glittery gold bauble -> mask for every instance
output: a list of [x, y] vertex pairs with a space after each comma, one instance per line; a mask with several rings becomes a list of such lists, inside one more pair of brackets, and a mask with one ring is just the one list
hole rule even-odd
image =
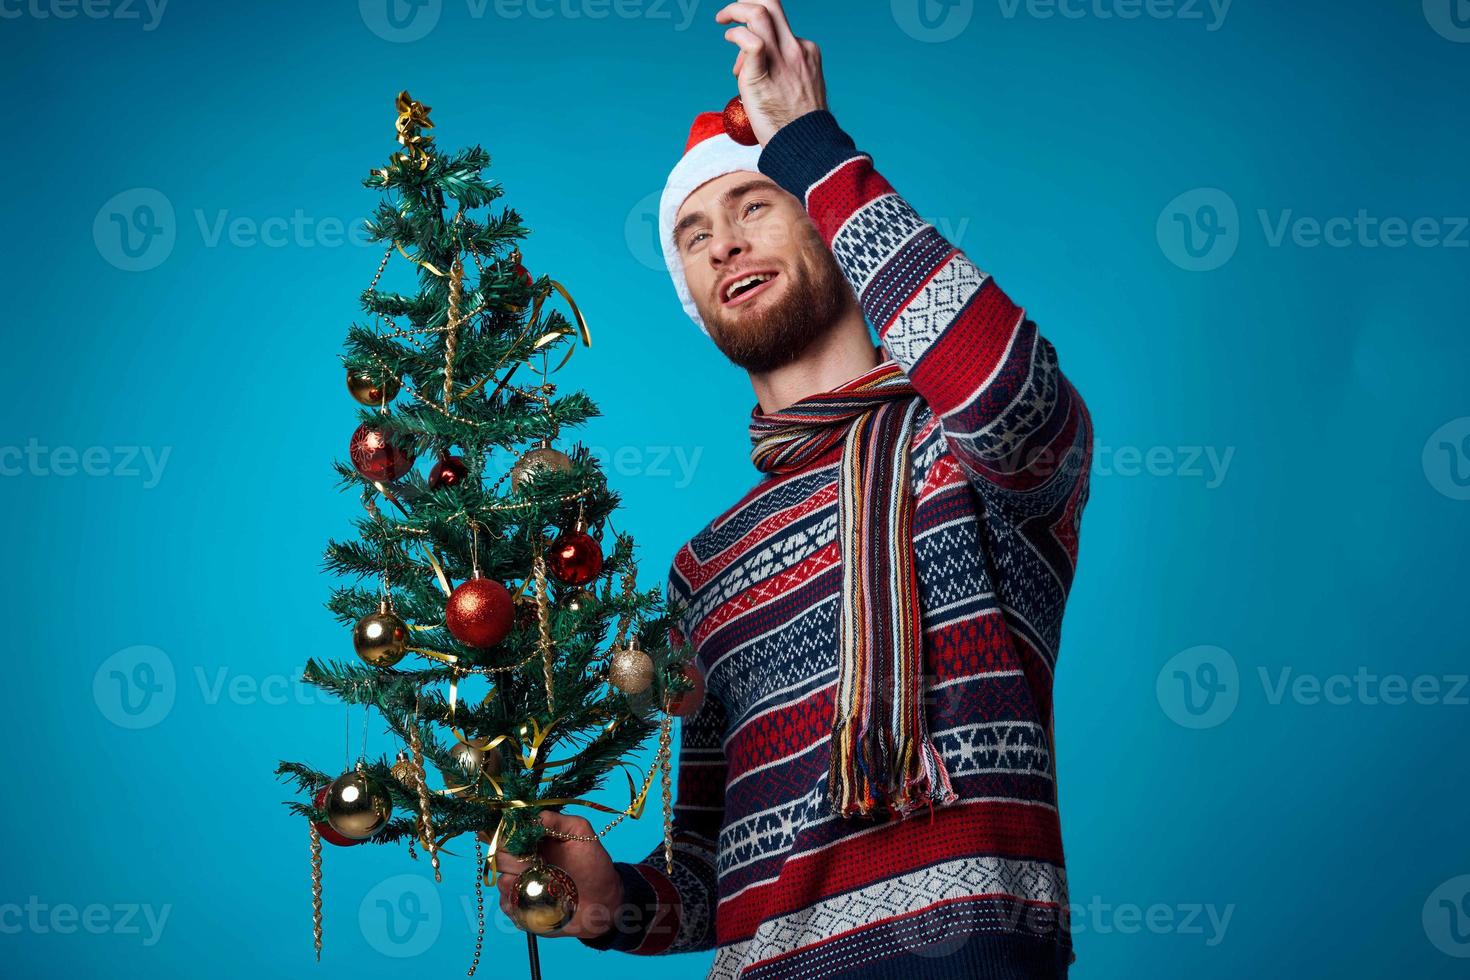
[[562, 868], [544, 862], [528, 868], [517, 876], [510, 903], [510, 914], [513, 921], [522, 930], [538, 935], [548, 935], [562, 928], [570, 922], [577, 908], [578, 896], [574, 880]]
[[651, 657], [639, 648], [637, 637], [635, 636], [628, 641], [628, 645], [617, 649], [613, 652], [609, 666], [609, 681], [616, 688], [626, 694], [638, 694], [647, 690], [652, 683], [654, 667]]
[[364, 405], [377, 407], [393, 400], [400, 390], [400, 379], [391, 375], [382, 383], [369, 372], [348, 370], [347, 374], [347, 386], [354, 399]]
[[538, 447], [528, 451], [519, 458], [512, 468], [512, 489], [518, 492], [545, 473], [562, 472], [570, 472], [573, 467], [571, 460], [563, 453], [551, 447], [549, 439], [543, 439]]
[[406, 655], [409, 639], [409, 630], [400, 618], [391, 612], [386, 600], [380, 603], [379, 611], [361, 618], [356, 624], [353, 631], [353, 643], [358, 656], [368, 664], [383, 668], [392, 668]]
[[406, 787], [412, 788], [417, 785], [416, 770], [410, 757], [406, 751], [400, 750], [396, 760], [390, 770], [393, 777]]
[[387, 824], [392, 814], [391, 798], [384, 784], [360, 768], [344, 773], [328, 786], [325, 804], [329, 826], [344, 836], [356, 840], [363, 840], [373, 836]]

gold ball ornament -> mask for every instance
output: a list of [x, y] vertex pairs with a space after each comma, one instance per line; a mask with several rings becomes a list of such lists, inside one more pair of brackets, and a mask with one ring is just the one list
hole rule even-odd
[[596, 593], [584, 588], [579, 590], [564, 600], [564, 607], [571, 612], [580, 612], [594, 608], [597, 601]]
[[417, 785], [416, 776], [416, 770], [408, 753], [404, 750], [400, 750], [390, 770], [392, 776], [406, 787], [412, 788]]
[[360, 766], [341, 775], [328, 786], [325, 805], [329, 825], [343, 836], [355, 840], [366, 840], [382, 830], [392, 816], [391, 798], [385, 786]]
[[409, 641], [409, 632], [405, 623], [392, 612], [387, 601], [383, 600], [380, 604], [379, 610], [358, 620], [353, 631], [353, 643], [358, 656], [365, 662], [375, 667], [392, 668], [406, 655]]
[[456, 767], [456, 771], [446, 773], [446, 789], [455, 797], [464, 797], [476, 791], [482, 775], [498, 777], [504, 767], [499, 747], [492, 749], [483, 746], [489, 739], [457, 743], [451, 751]]
[[578, 896], [576, 884], [569, 874], [556, 865], [540, 862], [519, 874], [511, 895], [510, 914], [513, 921], [522, 930], [538, 935], [548, 935], [561, 929], [571, 921], [577, 908]]
[[461, 741], [456, 744], [451, 751], [451, 755], [459, 769], [465, 773], [471, 775], [478, 773], [484, 765], [487, 753], [484, 748]]
[[616, 688], [626, 694], [639, 694], [647, 690], [653, 682], [654, 665], [651, 657], [639, 648], [637, 636], [632, 636], [624, 647], [615, 649], [609, 662], [609, 681]]
[[401, 383], [399, 378], [391, 375], [385, 379], [380, 379], [365, 371], [356, 371], [349, 369], [347, 373], [347, 386], [353, 398], [361, 404], [374, 407], [378, 407], [392, 401], [399, 392]]
[[568, 473], [574, 468], [570, 458], [558, 450], [551, 448], [551, 439], [541, 439], [540, 445], [522, 454], [512, 468], [511, 474], [512, 490], [518, 492], [547, 473]]

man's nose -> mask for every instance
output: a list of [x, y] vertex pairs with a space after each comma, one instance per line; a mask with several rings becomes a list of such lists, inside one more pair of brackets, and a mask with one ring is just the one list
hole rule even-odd
[[711, 260], [717, 263], [725, 263], [750, 250], [751, 244], [738, 225], [729, 224], [715, 230], [709, 253]]

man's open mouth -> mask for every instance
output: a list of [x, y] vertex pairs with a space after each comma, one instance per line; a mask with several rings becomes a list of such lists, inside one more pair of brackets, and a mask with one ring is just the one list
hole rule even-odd
[[779, 275], [775, 271], [763, 271], [748, 274], [730, 281], [723, 289], [721, 300], [724, 306], [733, 306], [745, 301], [750, 297], [764, 290]]

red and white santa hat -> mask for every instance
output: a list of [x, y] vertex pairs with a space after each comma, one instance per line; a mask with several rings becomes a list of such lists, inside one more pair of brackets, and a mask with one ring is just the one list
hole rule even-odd
[[722, 112], [701, 112], [694, 120], [683, 155], [670, 173], [661, 197], [659, 209], [659, 234], [665, 262], [684, 310], [702, 331], [709, 333], [694, 303], [684, 275], [682, 263], [673, 234], [675, 219], [682, 204], [695, 189], [710, 180], [732, 172], [746, 170], [759, 173], [758, 162], [762, 148], [759, 144], [743, 145], [727, 135]]

